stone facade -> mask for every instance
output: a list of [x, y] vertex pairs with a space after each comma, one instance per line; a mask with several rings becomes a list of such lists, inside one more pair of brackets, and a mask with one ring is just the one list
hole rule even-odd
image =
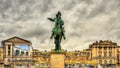
[[[12, 38], [5, 40], [2, 41], [2, 47], [0, 47], [0, 67], [3, 68], [20, 68], [22, 64], [22, 67], [27, 68], [29, 67], [30, 68], [32, 65], [37, 68], [41, 67], [40, 68], [44, 67], [49, 68], [51, 67], [51, 62], [50, 64], [51, 59], [53, 59], [54, 57], [51, 58], [51, 51], [40, 51], [36, 49], [33, 49], [32, 51], [32, 45], [30, 41], [17, 37], [12, 37]], [[107, 40], [104, 41], [100, 40], [101, 41], [96, 41], [96, 42], [90, 45], [88, 49], [75, 51], [66, 51], [64, 57], [64, 68], [70, 68], [83, 67], [88, 65], [95, 66], [99, 64], [103, 66], [103, 67], [116, 68], [120, 68], [120, 46], [116, 45], [118, 44], [111, 41]], [[20, 45], [24, 46], [26, 45], [28, 46], [28, 50], [26, 51], [25, 49], [21, 49], [17, 46], [19, 45]]]
[[[91, 64], [89, 65], [95, 66], [99, 65], [99, 64], [103, 66], [101, 67], [107, 67], [111, 68], [113, 67], [117, 68], [118, 66], [119, 64], [120, 66], [120, 58], [119, 60], [120, 56], [120, 47], [117, 45], [118, 44], [111, 41], [107, 41], [109, 40], [101, 41], [101, 39], [98, 43], [97, 41], [89, 46], [89, 49], [82, 50], [80, 51], [66, 51], [65, 58], [65, 68], [74, 67], [81, 67], [82, 64]], [[44, 56], [43, 53], [45, 53], [45, 52], [41, 52], [41, 56], [42, 60], [39, 61], [44, 62], [46, 61], [45, 54]], [[50, 54], [49, 50], [46, 54], [49, 60], [47, 60], [48, 63], [50, 60]], [[44, 58], [42, 58], [43, 56]], [[82, 65], [84, 66], [86, 65]]]
[[16, 68], [22, 65], [23, 66], [25, 66], [27, 68], [27, 66], [29, 66], [31, 61], [32, 64], [32, 53], [31, 55], [32, 49], [31, 51], [32, 46], [31, 42], [27, 40], [17, 37], [12, 37], [12, 38], [5, 40], [2, 41], [2, 45], [4, 52], [3, 50], [4, 56], [3, 57], [4, 63], [4, 67], [6, 68], [13, 67], [11, 68]]
[[103, 65], [101, 66], [105, 66], [110, 67], [108, 66], [112, 67], [111, 66], [115, 67], [117, 64], [118, 60], [117, 55], [118, 57], [118, 47], [117, 43], [115, 43], [111, 41], [108, 40], [104, 41], [100, 40], [102, 41], [97, 42], [99, 41], [97, 41], [94, 43], [90, 45], [90, 47], [92, 55], [91, 59], [97, 62], [99, 62], [97, 63]]

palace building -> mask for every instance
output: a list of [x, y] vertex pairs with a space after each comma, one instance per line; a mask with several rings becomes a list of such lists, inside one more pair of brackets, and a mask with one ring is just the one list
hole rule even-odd
[[32, 56], [34, 63], [33, 61], [33, 66], [36, 66], [36, 68], [38, 67], [42, 68], [46, 67], [44, 68], [50, 68], [50, 54], [49, 56], [50, 53], [46, 51], [42, 52], [44, 51], [40, 51], [36, 49], [33, 49]]
[[[97, 41], [89, 46], [89, 48], [84, 50], [78, 51], [66, 51], [65, 57], [66, 55], [65, 62], [65, 68], [76, 68], [76, 67], [78, 68], [82, 66], [83, 63], [83, 66], [89, 66], [93, 67], [91, 66], [96, 66], [100, 64], [101, 66], [107, 68], [105, 67], [114, 68], [118, 68], [116, 67], [120, 66], [120, 58], [119, 60], [120, 56], [120, 47], [117, 45], [118, 44], [111, 41], [107, 40], [104, 41], [100, 40], [101, 41]], [[45, 64], [45, 67], [48, 63], [50, 66], [50, 61], [49, 61], [50, 59], [50, 52], [46, 52], [46, 53], [41, 51], [40, 54], [41, 60], [38, 60], [44, 63], [43, 66], [43, 68]], [[49, 60], [45, 60], [46, 54], [47, 56], [47, 57]]]
[[[78, 51], [66, 51], [65, 54], [65, 68], [77, 68], [81, 67], [81, 64], [85, 64], [86, 63], [90, 64], [94, 65], [96, 63], [93, 64], [93, 61], [90, 60], [91, 51], [88, 49], [84, 50]], [[50, 51], [41, 51], [34, 49], [33, 50], [33, 58], [35, 62], [33, 63], [35, 63], [34, 66], [36, 63], [36, 67], [40, 66], [38, 67], [42, 68], [43, 67], [50, 68]]]
[[120, 46], [116, 45], [118, 44], [108, 40], [104, 41], [100, 40], [99, 42], [97, 41], [94, 43], [90, 45], [90, 47], [92, 55], [91, 59], [94, 60], [103, 66], [109, 67], [113, 66], [111, 67], [115, 67], [118, 62], [118, 57], [117, 57], [119, 53], [119, 49], [118, 51], [119, 47]]
[[[51, 67], [50, 60], [51, 51], [42, 51], [35, 49], [33, 49], [32, 44], [31, 42], [22, 38], [17, 37], [13, 37], [2, 41], [2, 44], [0, 48], [0, 68], [32, 68], [49, 68]], [[71, 51], [65, 51], [65, 59], [64, 68], [78, 68], [83, 67], [81, 68], [88, 67], [97, 67], [95, 66], [100, 65], [105, 68], [119, 68], [120, 66], [120, 46], [118, 46], [118, 44], [108, 40], [103, 41], [101, 40], [99, 41], [97, 41], [91, 44], [90, 44], [88, 49]]]
[[81, 64], [85, 64], [88, 60], [89, 56], [88, 57], [88, 52], [84, 50], [85, 51], [70, 51], [66, 52], [65, 66], [65, 68], [80, 68], [81, 66]]
[[4, 40], [2, 41], [2, 45], [3, 51], [1, 48], [1, 52], [3, 52], [2, 56], [4, 57], [2, 57], [4, 61], [3, 60], [4, 64], [4, 68], [18, 68], [20, 66], [24, 66], [22, 67], [27, 68], [27, 66], [29, 66], [32, 62], [32, 52], [31, 54], [32, 50], [32, 43], [30, 41], [17, 37], [13, 37], [6, 40]]

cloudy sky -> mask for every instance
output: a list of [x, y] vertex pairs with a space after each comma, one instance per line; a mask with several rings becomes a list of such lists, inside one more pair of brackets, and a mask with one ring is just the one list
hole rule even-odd
[[111, 40], [114, 42], [118, 43], [119, 46], [120, 44], [120, 0], [0, 0], [0, 41], [3, 40], [7, 39], [11, 37], [16, 36], [26, 39], [30, 40], [33, 44], [33, 47], [38, 49], [41, 50], [49, 50], [53, 48], [54, 48], [54, 40], [50, 40], [51, 31], [55, 24], [46, 19], [48, 17], [55, 17], [55, 16], [59, 9], [60, 10], [62, 14], [62, 19], [64, 20], [65, 24], [65, 31], [66, 37], [67, 39], [62, 41], [62, 47], [63, 49], [72, 50], [78, 50], [85, 49], [89, 47], [89, 44], [91, 44], [96, 41], [101, 40]]

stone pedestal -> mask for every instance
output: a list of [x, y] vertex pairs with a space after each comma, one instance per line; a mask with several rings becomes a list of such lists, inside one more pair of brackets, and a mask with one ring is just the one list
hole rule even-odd
[[60, 54], [55, 53], [52, 53], [50, 57], [50, 60], [51, 68], [64, 68], [65, 55], [64, 53], [58, 53]]

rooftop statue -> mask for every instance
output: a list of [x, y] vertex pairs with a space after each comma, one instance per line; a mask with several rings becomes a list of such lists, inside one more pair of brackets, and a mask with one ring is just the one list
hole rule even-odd
[[61, 49], [61, 42], [62, 38], [66, 39], [65, 36], [65, 31], [63, 25], [64, 25], [64, 21], [62, 20], [61, 15], [62, 15], [61, 12], [59, 12], [57, 13], [55, 18], [49, 18], [47, 19], [53, 22], [55, 22], [55, 25], [53, 29], [52, 28], [52, 33], [50, 38], [52, 39], [54, 36], [55, 49], [55, 51], [59, 52]]

